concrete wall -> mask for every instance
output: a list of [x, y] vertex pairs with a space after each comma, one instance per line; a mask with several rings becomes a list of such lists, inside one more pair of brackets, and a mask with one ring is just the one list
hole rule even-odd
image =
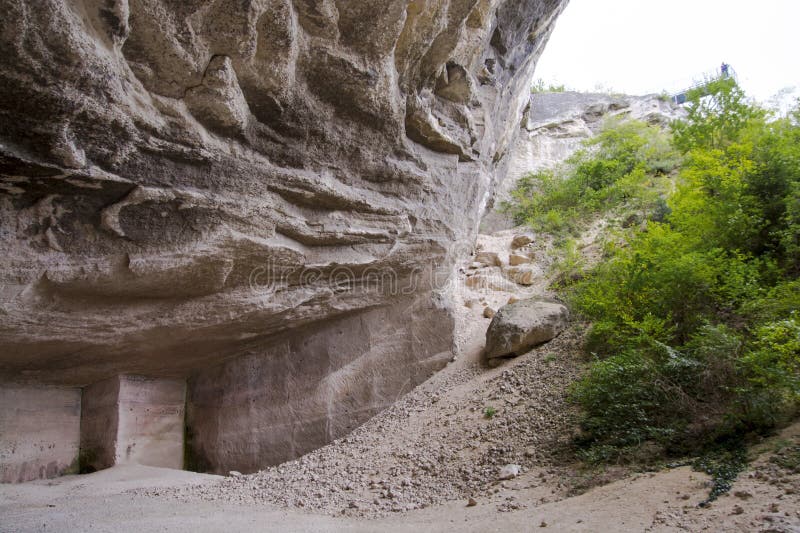
[[0, 482], [21, 482], [44, 478], [52, 478], [76, 469], [79, 448], [80, 430], [81, 392], [78, 388], [27, 387], [12, 385], [0, 385]]
[[83, 394], [84, 407], [81, 422], [81, 443], [82, 469], [87, 470], [97, 470], [124, 463], [131, 463], [179, 469], [183, 468], [184, 455], [183, 444], [184, 436], [185, 384], [182, 380], [154, 379], [138, 376], [122, 375], [85, 387]]
[[307, 333], [297, 332], [282, 340], [277, 340], [270, 350], [239, 358], [190, 379], [187, 400], [188, 449], [191, 469], [221, 473], [232, 469], [250, 472], [297, 457], [344, 435], [396, 401], [399, 397], [429, 377], [452, 357], [451, 346], [452, 319], [448, 313], [433, 306], [429, 297], [426, 304], [407, 299], [392, 307], [377, 308], [332, 321]]

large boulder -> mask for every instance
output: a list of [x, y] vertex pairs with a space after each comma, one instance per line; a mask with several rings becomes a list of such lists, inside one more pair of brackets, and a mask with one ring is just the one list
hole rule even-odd
[[533, 298], [518, 301], [504, 306], [494, 315], [486, 334], [486, 342], [485, 355], [488, 360], [522, 355], [534, 347], [549, 341], [558, 335], [568, 325], [569, 313], [565, 306], [555, 301]]

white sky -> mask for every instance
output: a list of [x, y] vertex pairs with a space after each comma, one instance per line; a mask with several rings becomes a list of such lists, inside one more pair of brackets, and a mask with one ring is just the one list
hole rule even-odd
[[709, 72], [714, 72], [724, 60], [735, 69], [741, 85], [748, 94], [763, 102], [783, 88], [800, 86], [800, 0], [600, 0], [572, 0], [559, 19], [534, 75], [548, 83], [565, 84], [568, 88], [582, 90], [601, 88], [631, 94], [677, 92]]

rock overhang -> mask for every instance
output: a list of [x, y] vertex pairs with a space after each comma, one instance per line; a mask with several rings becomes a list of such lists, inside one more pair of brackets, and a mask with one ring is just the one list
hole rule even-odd
[[[19, 0], [2, 0], [4, 57], [0, 61], [0, 237], [5, 252], [0, 260], [0, 380], [81, 387], [124, 373], [189, 380], [190, 385], [234, 362], [272, 356], [284, 338], [294, 348], [289, 373], [303, 373], [302, 360], [315, 361], [321, 352], [304, 352], [295, 341], [337, 324], [371, 328], [360, 344], [348, 347], [344, 367], [372, 361], [360, 379], [341, 379], [326, 401], [333, 402], [346, 387], [370, 401], [356, 421], [391, 401], [392, 394], [425, 378], [452, 341], [452, 321], [436, 290], [451, 271], [464, 243], [474, 239], [478, 221], [516, 131], [535, 63], [564, 0], [430, 0], [365, 2], [264, 0], [233, 10], [227, 2], [169, 2], [162, 0], [46, 0], [36, 7]], [[406, 366], [385, 365], [409, 335], [423, 335]], [[388, 277], [413, 290], [400, 294], [374, 280]], [[388, 334], [381, 320], [397, 320], [395, 336]], [[408, 316], [412, 313], [435, 326], [423, 327]]]

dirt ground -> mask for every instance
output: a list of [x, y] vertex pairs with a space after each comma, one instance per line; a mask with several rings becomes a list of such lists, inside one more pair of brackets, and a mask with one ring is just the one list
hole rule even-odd
[[[800, 476], [774, 469], [768, 453], [739, 478], [731, 492], [704, 509], [697, 506], [708, 493], [708, 478], [685, 467], [654, 473], [637, 475], [591, 490], [584, 494], [545, 504], [537, 504], [540, 494], [536, 487], [503, 489], [500, 498], [512, 497], [528, 506], [511, 512], [499, 512], [494, 504], [483, 501], [469, 508], [464, 500], [376, 519], [328, 516], [266, 504], [240, 504], [204, 501], [180, 502], [156, 494], [160, 489], [190, 484], [214, 485], [219, 477], [141, 466], [122, 466], [84, 476], [68, 476], [56, 480], [0, 487], [0, 531], [78, 531], [117, 532], [194, 531], [300, 531], [386, 532], [417, 531], [527, 531], [545, 529], [552, 531], [731, 531], [800, 532]], [[795, 425], [781, 435], [781, 441], [800, 445], [800, 426]], [[141, 488], [155, 491], [149, 495], [141, 495]], [[530, 481], [522, 479], [519, 484], [525, 486]]]

